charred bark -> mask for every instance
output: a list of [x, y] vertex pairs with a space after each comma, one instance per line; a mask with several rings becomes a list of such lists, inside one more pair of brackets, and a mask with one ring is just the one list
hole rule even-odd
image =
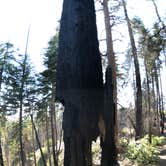
[[107, 52], [108, 65], [111, 66], [112, 70], [112, 74], [111, 75], [112, 79], [111, 77], [112, 82], [108, 81], [113, 85], [111, 85], [113, 89], [113, 98], [115, 105], [115, 135], [116, 145], [118, 142], [118, 131], [117, 114], [117, 87], [116, 74], [117, 70], [116, 65], [115, 55], [113, 47], [113, 42], [112, 31], [112, 27], [110, 23], [110, 17], [108, 5], [108, 0], [103, 0], [103, 9], [105, 22], [106, 36]]
[[56, 91], [57, 99], [62, 102], [65, 107], [63, 115], [63, 119], [64, 141], [65, 147], [64, 166], [92, 166], [91, 151], [91, 142], [96, 139], [99, 134], [98, 124], [99, 116], [102, 106], [103, 102], [103, 87], [102, 72], [101, 59], [98, 47], [97, 31], [94, 4], [94, 0], [83, 0], [79, 1], [71, 0], [64, 0], [61, 21], [59, 40], [59, 53], [57, 63], [57, 74]]
[[104, 166], [111, 166], [118, 165], [117, 160], [117, 153], [115, 141], [115, 127], [114, 129], [115, 123], [115, 105], [113, 96], [113, 92], [112, 75], [112, 71], [111, 67], [108, 66], [106, 71], [106, 75], [105, 92], [105, 101], [104, 105], [105, 105], [103, 117], [104, 117], [105, 127], [105, 136], [101, 143], [102, 149], [102, 156], [101, 165]]
[[3, 166], [4, 166], [3, 155], [2, 151], [1, 138], [1, 134], [0, 136], [0, 165]]

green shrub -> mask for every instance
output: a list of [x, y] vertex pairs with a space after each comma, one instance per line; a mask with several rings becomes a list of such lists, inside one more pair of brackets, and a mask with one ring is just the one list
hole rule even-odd
[[139, 164], [144, 165], [149, 164], [153, 164], [157, 163], [159, 159], [158, 154], [159, 156], [159, 152], [155, 146], [151, 144], [149, 144], [147, 138], [144, 138], [138, 141], [134, 141], [130, 143], [129, 143], [126, 154], [126, 157], [130, 159], [131, 160], [135, 161]]
[[152, 144], [155, 146], [162, 146], [166, 144], [166, 138], [163, 136], [158, 137], [160, 136], [152, 136]]
[[123, 137], [119, 139], [119, 146], [122, 148], [126, 148], [128, 146], [129, 142], [129, 140], [127, 138]]

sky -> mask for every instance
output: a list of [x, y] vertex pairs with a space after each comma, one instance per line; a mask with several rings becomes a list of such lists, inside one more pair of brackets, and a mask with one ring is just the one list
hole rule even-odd
[[[59, 25], [58, 22], [60, 20], [63, 0], [0, 0], [0, 42], [9, 42], [13, 43], [16, 48], [19, 48], [21, 53], [25, 53], [26, 37], [27, 39], [28, 28], [30, 25], [30, 32], [28, 48], [28, 52], [37, 71], [39, 72], [43, 70], [42, 59], [45, 47], [47, 49], [47, 44], [50, 38], [55, 34], [57, 26]], [[152, 25], [152, 24], [157, 18], [153, 6], [151, 2], [147, 0], [128, 0], [128, 4], [127, 6], [129, 13], [130, 18], [137, 15], [142, 19], [147, 27]], [[124, 35], [124, 40], [120, 43], [114, 45], [115, 49], [122, 51], [126, 48], [126, 43], [123, 42], [126, 40], [127, 32], [127, 28], [123, 26], [121, 30], [113, 29], [118, 32], [113, 34], [114, 39], [119, 38], [120, 32]], [[105, 38], [103, 17], [102, 12], [97, 12], [98, 37], [101, 39]], [[161, 15], [166, 15], [166, 0], [157, 0], [157, 4]], [[127, 88], [123, 93], [123, 96], [129, 95]], [[100, 48], [101, 50], [106, 49], [101, 42]], [[125, 102], [121, 104], [124, 105], [129, 101], [124, 100]], [[123, 57], [119, 58], [122, 62]], [[130, 93], [130, 94], [132, 98], [132, 93]]]
[[55, 34], [56, 28], [58, 25], [58, 20], [60, 19], [61, 13], [62, 0], [0, 0], [0, 42], [6, 42], [8, 41], [14, 44], [15, 47], [20, 49], [20, 52], [23, 53], [25, 52], [26, 38], [27, 38], [28, 28], [30, 25], [30, 32], [28, 48], [28, 53], [31, 57], [32, 61], [36, 67], [37, 71], [41, 71], [42, 69], [42, 56], [44, 52], [44, 49], [47, 48], [47, 44], [50, 38]]

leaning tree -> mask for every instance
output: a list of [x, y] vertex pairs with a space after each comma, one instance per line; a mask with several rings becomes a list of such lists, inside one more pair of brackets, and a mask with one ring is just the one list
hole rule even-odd
[[[114, 108], [113, 97], [109, 95], [114, 91], [106, 84], [109, 84], [109, 80], [106, 81], [105, 96], [104, 94], [104, 90], [101, 60], [97, 36], [96, 20], [94, 4], [94, 0], [64, 0], [63, 5], [63, 9], [60, 26], [59, 43], [59, 49], [57, 61], [56, 86], [56, 98], [64, 105], [65, 109], [63, 115], [63, 123], [65, 152], [64, 157], [64, 166], [92, 166], [91, 147], [92, 141], [97, 139], [98, 135], [102, 133], [102, 139], [101, 143], [102, 151], [102, 161], [101, 165], [105, 166], [109, 166], [113, 165], [116, 155], [111, 151], [115, 149], [114, 138], [114, 127], [113, 110]], [[106, 78], [111, 78], [109, 70], [107, 70]], [[108, 97], [110, 97], [108, 101]]]

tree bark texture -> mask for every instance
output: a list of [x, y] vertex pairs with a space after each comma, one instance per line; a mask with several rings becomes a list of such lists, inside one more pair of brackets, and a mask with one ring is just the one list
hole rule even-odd
[[49, 125], [48, 116], [48, 112], [46, 108], [46, 136], [47, 140], [46, 138], [47, 142], [47, 149], [49, 164], [49, 166], [52, 166], [51, 159], [50, 145], [49, 140]]
[[112, 75], [112, 68], [109, 66], [108, 65], [106, 72], [106, 77], [105, 90], [104, 111], [103, 115], [105, 124], [105, 136], [103, 140], [101, 141], [102, 153], [101, 166], [111, 166], [118, 165], [117, 160], [117, 153], [115, 141], [115, 117], [115, 106], [113, 94], [113, 90]]
[[44, 156], [43, 149], [42, 151], [41, 143], [39, 139], [39, 138], [35, 124], [33, 119], [33, 115], [32, 114], [30, 115], [31, 119], [32, 126], [33, 128], [35, 133], [37, 144], [38, 144], [41, 155], [43, 163], [44, 166], [47, 166], [45, 157]]
[[3, 155], [2, 151], [1, 138], [1, 134], [0, 136], [0, 165], [3, 166], [4, 166]]
[[51, 101], [50, 111], [51, 123], [51, 130], [52, 144], [53, 158], [54, 166], [58, 166], [58, 161], [57, 154], [58, 156], [57, 151], [57, 143], [54, 142], [57, 142], [57, 137], [55, 141], [55, 133], [57, 129], [56, 130], [56, 125], [57, 125], [55, 121], [54, 122], [55, 117], [54, 119], [55, 109], [55, 98], [54, 89], [56, 88], [52, 87], [52, 92], [51, 96], [52, 94]]
[[123, 4], [124, 11], [125, 17], [128, 27], [129, 34], [131, 45], [133, 58], [134, 60], [135, 73], [136, 79], [136, 102], [135, 100], [136, 108], [136, 135], [136, 139], [141, 138], [143, 134], [143, 130], [142, 117], [142, 97], [141, 80], [140, 74], [139, 63], [137, 53], [137, 51], [134, 38], [133, 31], [131, 26], [129, 17], [127, 11], [126, 4], [125, 0], [122, 0]]
[[64, 0], [61, 21], [59, 39], [59, 53], [57, 63], [57, 72], [56, 93], [57, 99], [61, 101], [65, 108], [63, 115], [63, 119], [64, 141], [65, 147], [64, 166], [92, 166], [91, 151], [91, 146], [92, 140], [95, 140], [99, 134], [98, 123], [100, 111], [103, 106], [103, 85], [102, 72], [101, 59], [98, 47], [99, 47], [98, 42], [97, 36], [96, 19], [94, 5], [94, 0]]
[[114, 125], [115, 129], [115, 140], [117, 144], [118, 140], [118, 131], [117, 114], [117, 89], [116, 72], [117, 71], [116, 64], [115, 55], [113, 47], [113, 42], [112, 31], [112, 27], [110, 23], [110, 17], [108, 5], [108, 0], [103, 0], [103, 9], [105, 21], [106, 35], [107, 51], [107, 53], [108, 65], [111, 66], [112, 70], [112, 74], [111, 74], [112, 76], [111, 81], [112, 79], [112, 83], [109, 81], [112, 85], [111, 88], [113, 88], [113, 99], [115, 106], [115, 127]]
[[34, 163], [34, 166], [37, 166], [36, 158], [36, 154], [35, 151], [36, 153], [35, 142], [34, 133], [34, 129], [32, 125], [32, 139], [33, 153], [34, 162], [33, 160]]
[[20, 106], [19, 121], [19, 136], [20, 150], [20, 155], [22, 166], [25, 166], [26, 164], [26, 155], [24, 150], [23, 137], [22, 139], [23, 135], [22, 131], [23, 129], [23, 121], [22, 114], [23, 110], [22, 105], [22, 99], [20, 102]]

